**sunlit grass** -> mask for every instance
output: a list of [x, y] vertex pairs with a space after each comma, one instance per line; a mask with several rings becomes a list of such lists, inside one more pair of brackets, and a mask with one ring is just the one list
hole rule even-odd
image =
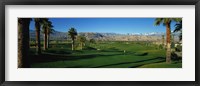
[[[36, 57], [32, 56], [33, 60], [32, 66], [30, 67], [37, 68], [133, 68], [137, 67], [148, 68], [178, 68], [182, 67], [182, 65], [181, 61], [175, 61], [174, 60], [172, 64], [166, 64], [165, 61], [165, 51], [166, 50], [157, 48], [157, 46], [153, 44], [146, 46], [146, 45], [142, 43], [138, 43], [130, 42], [131, 43], [123, 42], [103, 42], [105, 43], [87, 44], [81, 51], [79, 47], [74, 51], [71, 50], [71, 44], [69, 43], [61, 43], [55, 44], [57, 43], [52, 43], [50, 47], [47, 51], [42, 51], [43, 55]], [[31, 49], [31, 52], [34, 53], [34, 49]]]

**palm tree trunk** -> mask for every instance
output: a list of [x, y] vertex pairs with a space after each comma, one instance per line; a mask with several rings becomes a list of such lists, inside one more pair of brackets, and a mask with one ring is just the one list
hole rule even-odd
[[47, 29], [47, 48], [49, 48], [49, 37], [50, 33], [49, 35], [49, 29]]
[[49, 48], [49, 34], [47, 34], [47, 48]]
[[166, 32], [167, 38], [166, 39], [167, 45], [166, 58], [166, 63], [171, 63], [171, 40], [170, 42], [171, 38], [171, 37], [170, 33], [171, 35], [170, 24], [168, 22], [166, 25]]
[[47, 48], [47, 29], [45, 29], [44, 32], [44, 50], [48, 49]]
[[40, 25], [37, 21], [35, 24], [37, 25], [35, 25], [36, 27], [36, 52], [38, 55], [41, 54], [41, 50], [40, 37]]
[[30, 56], [28, 56], [29, 54], [29, 29], [30, 19], [28, 18], [22, 18], [18, 20], [18, 68], [30, 67], [30, 61], [28, 57]]
[[72, 40], [72, 52], [74, 49], [74, 40]]

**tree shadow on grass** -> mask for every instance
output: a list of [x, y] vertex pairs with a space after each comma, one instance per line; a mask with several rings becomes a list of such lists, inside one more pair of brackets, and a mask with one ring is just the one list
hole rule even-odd
[[155, 63], [165, 62], [165, 60], [161, 60], [161, 61], [154, 62], [142, 64], [134, 66], [128, 67], [131, 68], [135, 68], [145, 65]]
[[60, 49], [62, 50], [49, 50], [44, 52], [44, 53], [48, 53], [61, 54], [71, 54], [73, 52], [65, 50], [64, 50]]
[[[162, 62], [166, 60], [163, 57], [157, 57], [158, 58], [146, 59], [146, 60], [134, 61], [134, 62], [122, 62], [122, 63], [116, 63], [116, 64], [101, 65], [101, 66], [97, 66], [92, 68], [102, 68], [102, 67], [106, 67], [107, 66], [123, 65], [123, 64], [140, 63], [140, 62], [151, 61], [151, 60], [161, 60], [157, 62]], [[137, 66], [133, 66], [133, 67], [137, 67]], [[153, 63], [153, 62], [152, 62]], [[144, 64], [143, 64], [144, 65]], [[139, 66], [139, 65], [138, 66]]]
[[144, 56], [148, 55], [148, 52], [143, 52], [145, 53], [135, 54], [137, 56]]
[[101, 56], [103, 57], [104, 55], [104, 57], [111, 56], [124, 55], [122, 54], [108, 54], [110, 55], [97, 54], [83, 55], [78, 56], [68, 55], [53, 54], [42, 54], [40, 55], [30, 55], [31, 61], [32, 63], [36, 63], [49, 62], [61, 61], [70, 60], [68, 61], [73, 60], [77, 60], [88, 59], [95, 58]]

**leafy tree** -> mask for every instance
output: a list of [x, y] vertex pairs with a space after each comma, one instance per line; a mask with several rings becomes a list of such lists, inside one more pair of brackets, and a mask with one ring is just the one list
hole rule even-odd
[[163, 24], [166, 28], [166, 43], [167, 47], [166, 56], [166, 63], [171, 63], [171, 34], [170, 36], [171, 32], [171, 27], [170, 29], [171, 22], [179, 22], [183, 19], [179, 18], [156, 18], [155, 21], [155, 25], [157, 26], [161, 24]]
[[18, 18], [18, 68], [22, 68], [31, 66], [28, 64], [30, 63], [29, 60], [28, 56], [29, 50], [29, 29], [30, 21], [33, 19], [29, 18]]
[[71, 37], [72, 41], [72, 50], [74, 50], [74, 46], [76, 37], [77, 36], [77, 32], [75, 28], [70, 28], [68, 32], [68, 35]]

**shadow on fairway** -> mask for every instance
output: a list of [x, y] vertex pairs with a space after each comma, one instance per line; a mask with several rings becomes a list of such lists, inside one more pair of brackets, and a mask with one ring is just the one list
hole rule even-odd
[[84, 66], [79, 66], [81, 65], [77, 66], [65, 67], [63, 68], [86, 68], [85, 64]]
[[108, 54], [110, 55], [97, 54], [83, 55], [78, 56], [64, 55], [49, 54], [43, 54], [39, 55], [32, 55], [30, 56], [32, 63], [36, 63], [49, 62], [61, 61], [70, 60], [77, 60], [86, 59], [95, 58], [99, 56], [103, 56], [101, 57], [105, 56], [105, 57], [109, 56], [124, 55], [122, 54]]
[[[92, 68], [102, 68], [108, 66], [122, 65], [125, 64], [138, 63], [148, 61], [160, 59], [158, 60], [162, 60], [157, 62], [161, 62], [165, 61], [165, 58], [161, 57], [156, 57], [158, 58], [155, 58], [143, 60], [131, 62], [125, 62], [113, 64], [104, 65], [95, 67]], [[139, 66], [132, 66], [135, 67], [141, 66], [142, 65], [138, 65]], [[153, 63], [152, 61], [151, 63]], [[145, 64], [141, 64], [143, 65]], [[154, 61], [154, 63], [155, 63], [155, 62]], [[132, 67], [131, 67], [131, 68], [132, 68]]]
[[136, 54], [134, 55], [138, 56], [144, 56], [148, 55], [148, 52], [144, 52], [146, 53]]

